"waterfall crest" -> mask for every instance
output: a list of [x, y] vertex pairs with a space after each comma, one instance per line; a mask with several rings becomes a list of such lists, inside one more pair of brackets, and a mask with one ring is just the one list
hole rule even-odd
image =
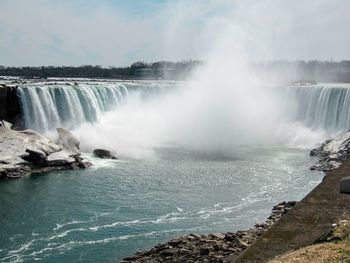
[[93, 85], [86, 84], [70, 85], [33, 85], [35, 84], [18, 87], [18, 95], [20, 99], [24, 122], [26, 127], [40, 131], [48, 131], [62, 126], [68, 128], [76, 127], [85, 122], [95, 122], [102, 113], [113, 109], [119, 105], [128, 95], [128, 88], [123, 84], [115, 84]]
[[[77, 84], [60, 84], [56, 85], [38, 84], [23, 85], [18, 88], [18, 95], [20, 99], [24, 119], [25, 127], [41, 131], [48, 131], [58, 127], [75, 128], [86, 122], [96, 122], [103, 113], [108, 111], [117, 110], [117, 107], [126, 101], [135, 90], [142, 91], [142, 94], [151, 97], [156, 100], [158, 95], [169, 89], [169, 86], [174, 86], [174, 84], [164, 83], [116, 83], [85, 84], [81, 83]], [[265, 88], [274, 95], [273, 96], [281, 107], [282, 122], [297, 123], [312, 130], [323, 130], [329, 132], [347, 131], [350, 127], [350, 85], [346, 84], [318, 84], [316, 85], [282, 86], [271, 88]]]
[[314, 130], [323, 130], [330, 132], [347, 131], [350, 127], [350, 85], [346, 84], [318, 84], [320, 85], [300, 86], [292, 86], [279, 89], [279, 95], [280, 101], [286, 108], [287, 119], [298, 122], [305, 126]]

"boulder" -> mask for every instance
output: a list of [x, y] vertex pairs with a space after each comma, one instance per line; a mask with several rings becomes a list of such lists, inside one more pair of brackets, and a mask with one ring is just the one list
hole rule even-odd
[[215, 238], [220, 239], [224, 239], [225, 237], [225, 235], [221, 233], [212, 233], [214, 234], [210, 234]]
[[6, 179], [8, 176], [8, 172], [5, 170], [1, 170], [0, 168], [0, 179]]
[[343, 193], [350, 194], [350, 176], [346, 177], [345, 177], [340, 180], [339, 185], [339, 189], [340, 193]]
[[165, 257], [172, 256], [178, 252], [178, 250], [177, 249], [169, 248], [167, 249], [162, 250], [159, 254], [161, 257]]
[[209, 248], [205, 247], [200, 247], [199, 251], [199, 255], [202, 256], [209, 255], [210, 251]]
[[97, 149], [93, 150], [93, 153], [96, 157], [104, 159], [117, 159], [116, 157], [112, 155], [110, 151], [103, 149]]
[[91, 167], [93, 164], [90, 162], [79, 162], [78, 165], [79, 168], [84, 169]]

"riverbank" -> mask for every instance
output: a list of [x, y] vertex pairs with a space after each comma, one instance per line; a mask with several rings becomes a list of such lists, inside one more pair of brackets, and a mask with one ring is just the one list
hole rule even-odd
[[271, 214], [264, 223], [258, 224], [250, 229], [235, 232], [217, 233], [207, 235], [191, 234], [173, 239], [166, 243], [160, 244], [149, 250], [138, 252], [133, 256], [125, 258], [119, 263], [138, 262], [136, 263], [149, 262], [228, 262], [244, 251], [247, 248], [264, 233], [285, 214], [293, 208], [297, 202], [295, 201], [291, 201], [287, 202], [282, 202], [273, 207]]
[[234, 261], [230, 262], [267, 262], [272, 259], [287, 252], [291, 251], [322, 241], [322, 237], [326, 235], [331, 230], [333, 225], [340, 221], [350, 219], [350, 195], [339, 193], [339, 181], [344, 177], [350, 175], [350, 159], [343, 163], [340, 167], [330, 172], [327, 172], [322, 182], [292, 209], [288, 214], [284, 216], [260, 238]]
[[250, 262], [267, 262], [287, 253], [313, 244], [325, 241], [324, 237], [326, 237], [337, 223], [350, 218], [350, 195], [339, 193], [339, 181], [344, 177], [350, 175], [350, 159], [345, 161], [339, 168], [327, 172], [321, 183], [316, 187], [303, 199], [294, 206], [295, 202], [281, 203], [274, 207], [271, 215], [265, 223], [256, 225], [251, 229], [244, 231], [238, 231], [234, 233], [224, 233], [204, 235], [192, 234], [172, 240], [164, 244], [160, 244], [149, 250], [136, 253], [134, 256], [123, 259], [121, 262], [215, 262], [229, 262], [233, 263]]

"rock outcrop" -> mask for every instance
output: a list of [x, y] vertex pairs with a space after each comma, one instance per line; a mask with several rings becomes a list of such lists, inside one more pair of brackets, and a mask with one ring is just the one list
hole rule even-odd
[[113, 156], [111, 152], [107, 150], [103, 149], [97, 149], [93, 150], [94, 157], [95, 156], [99, 158], [106, 159], [118, 159], [114, 156]]
[[0, 84], [0, 120], [6, 120], [11, 122], [15, 124], [16, 127], [21, 127], [22, 125], [21, 110], [19, 97], [17, 95], [17, 86], [13, 85], [10, 85]]
[[334, 170], [340, 166], [350, 155], [350, 132], [348, 132], [343, 135], [335, 139], [329, 139], [322, 143], [319, 147], [314, 149], [310, 151], [310, 156], [315, 156], [320, 158], [315, 164], [310, 167], [311, 170], [328, 171]]
[[17, 131], [11, 129], [11, 124], [5, 121], [0, 121], [0, 178], [5, 179], [18, 178], [29, 173], [53, 170], [67, 169], [84, 168], [90, 166], [90, 163], [84, 162], [80, 155], [78, 140], [68, 131], [61, 128], [58, 129], [59, 135], [59, 144], [56, 144], [46, 137], [32, 130]]
[[119, 263], [124, 263], [133, 262], [137, 263], [170, 262], [223, 262], [229, 262], [237, 256], [243, 251], [259, 237], [264, 233], [285, 214], [293, 208], [297, 202], [295, 201], [291, 201], [287, 202], [282, 202], [273, 207], [270, 217], [263, 224], [257, 224], [251, 229], [242, 231], [223, 233], [218, 233], [206, 235], [192, 234], [173, 239], [166, 243], [157, 245], [150, 250], [138, 252], [133, 256], [125, 258]]
[[350, 194], [350, 176], [346, 176], [348, 177], [344, 177], [340, 180], [339, 185], [339, 189], [340, 193], [343, 193]]

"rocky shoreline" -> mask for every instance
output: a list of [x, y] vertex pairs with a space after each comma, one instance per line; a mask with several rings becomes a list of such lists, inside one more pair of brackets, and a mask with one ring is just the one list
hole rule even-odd
[[320, 158], [315, 164], [310, 167], [311, 170], [326, 171], [331, 171], [339, 167], [343, 163], [350, 157], [350, 132], [348, 132], [334, 139], [329, 139], [324, 142], [318, 147], [310, 151], [310, 156], [314, 156]]
[[234, 232], [220, 233], [216, 233], [207, 235], [191, 234], [173, 239], [166, 243], [157, 245], [149, 250], [138, 252], [134, 255], [123, 259], [118, 263], [127, 263], [134, 262], [138, 263], [175, 262], [213, 262], [222, 263], [229, 262], [241, 253], [264, 233], [284, 215], [296, 205], [297, 201], [290, 201], [288, 202], [282, 202], [274, 206], [270, 215], [264, 223], [256, 224], [253, 228], [246, 230]]
[[32, 130], [25, 130], [21, 131], [13, 130], [11, 124], [4, 121], [0, 121], [0, 179], [17, 179], [29, 174], [46, 172], [56, 170], [77, 169], [86, 168], [92, 165], [91, 163], [85, 161], [80, 157], [81, 153], [79, 149], [79, 141], [68, 131], [62, 128], [58, 128], [58, 141], [56, 144], [46, 137]]
[[[261, 224], [256, 224], [253, 228], [246, 230], [234, 232], [221, 233], [217, 233], [206, 235], [191, 234], [173, 239], [166, 243], [159, 244], [148, 250], [137, 252], [132, 256], [123, 259], [118, 263], [123, 263], [134, 262], [138, 263], [175, 262], [224, 262], [232, 262], [255, 241], [280, 219], [284, 215], [296, 205], [297, 201], [290, 201], [288, 202], [282, 202], [273, 207], [271, 214], [265, 222]], [[350, 157], [350, 132], [348, 132], [338, 138], [326, 140], [318, 147], [310, 151], [310, 156], [314, 156], [320, 159], [309, 169], [313, 170], [317, 170], [326, 172], [334, 170], [342, 165]]]

